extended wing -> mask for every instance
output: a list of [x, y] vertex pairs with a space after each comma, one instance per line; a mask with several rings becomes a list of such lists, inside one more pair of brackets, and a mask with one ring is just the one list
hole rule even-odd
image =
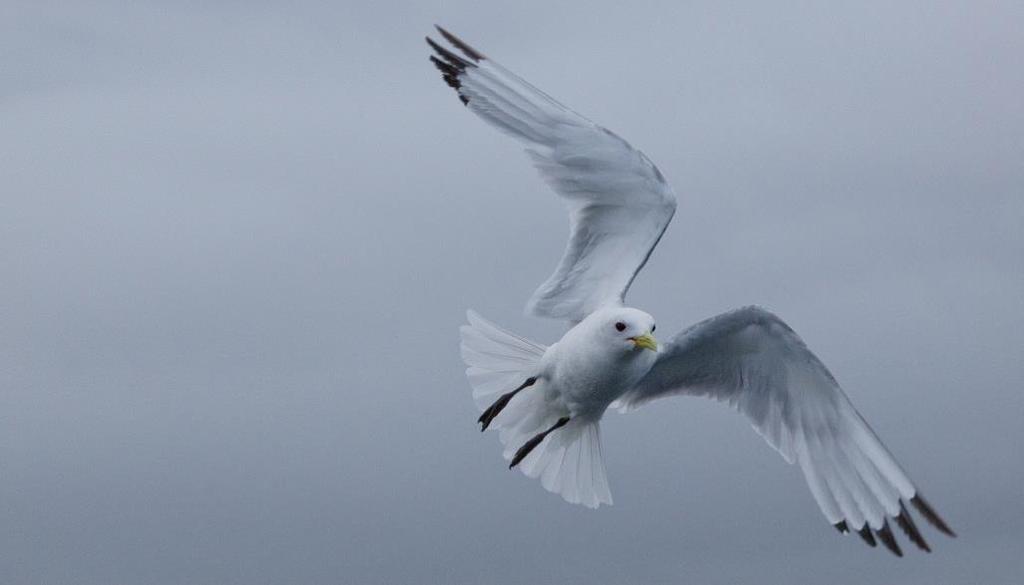
[[650, 373], [620, 401], [627, 408], [659, 397], [676, 394], [707, 396], [730, 404], [748, 417], [756, 430], [790, 463], [798, 463], [825, 518], [842, 532], [856, 530], [869, 545], [876, 546], [875, 535], [894, 553], [903, 556], [889, 526], [888, 518], [894, 519], [913, 542], [926, 551], [930, 550], [903, 503], [912, 503], [925, 518], [945, 534], [954, 534], [922, 497], [916, 487], [847, 398], [829, 371], [782, 320], [761, 308], [748, 307], [719, 315], [688, 328], [666, 345]]
[[536, 291], [526, 307], [533, 314], [578, 322], [595, 309], [606, 304], [622, 304], [625, 293], [661, 237], [675, 211], [676, 198], [660, 172], [648, 158], [612, 132], [582, 117], [471, 47], [438, 26], [442, 35], [462, 56], [427, 38], [436, 55], [429, 57], [466, 106], [485, 121], [522, 142], [545, 181], [568, 203], [571, 237], [555, 272]]

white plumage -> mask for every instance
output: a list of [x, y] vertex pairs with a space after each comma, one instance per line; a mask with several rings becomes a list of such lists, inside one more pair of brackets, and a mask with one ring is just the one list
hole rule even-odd
[[669, 224], [676, 207], [676, 197], [655, 165], [644, 155], [615, 134], [577, 114], [491, 60], [480, 57], [471, 63], [448, 52], [440, 55], [456, 61], [438, 61], [453, 81], [469, 109], [486, 121], [524, 143], [526, 151], [544, 179], [565, 201], [569, 211], [571, 235], [556, 272], [536, 290], [527, 307], [532, 314], [578, 322], [594, 310], [611, 302], [621, 304], [627, 289]]
[[612, 502], [601, 454], [599, 421], [609, 405], [626, 410], [668, 395], [707, 396], [728, 403], [749, 418], [756, 431], [790, 463], [798, 463], [823, 514], [841, 532], [855, 531], [873, 547], [877, 538], [894, 553], [903, 554], [889, 527], [890, 517], [922, 550], [930, 550], [906, 508], [907, 501], [943, 533], [953, 534], [850, 402], [829, 371], [781, 319], [758, 306], [737, 309], [691, 326], [660, 347], [653, 338], [654, 318], [642, 311], [623, 306], [625, 293], [661, 237], [675, 212], [676, 198], [659, 170], [644, 154], [613, 133], [579, 115], [439, 27], [439, 31], [462, 56], [427, 38], [436, 53], [431, 59], [471, 112], [523, 143], [539, 173], [567, 204], [571, 229], [569, 242], [555, 273], [537, 289], [527, 306], [531, 314], [568, 320], [572, 326], [558, 342], [546, 348], [493, 325], [471, 311], [462, 332], [462, 353], [484, 428], [497, 427], [507, 461], [570, 502], [593, 507]]

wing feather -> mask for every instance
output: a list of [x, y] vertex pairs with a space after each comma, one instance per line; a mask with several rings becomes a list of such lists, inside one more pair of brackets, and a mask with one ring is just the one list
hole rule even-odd
[[710, 318], [687, 329], [666, 344], [650, 373], [620, 400], [621, 407], [630, 408], [660, 397], [678, 394], [706, 396], [729, 403], [749, 418], [754, 428], [789, 462], [798, 464], [819, 507], [827, 520], [842, 532], [855, 531], [870, 545], [877, 537], [893, 554], [902, 555], [887, 520], [893, 518], [921, 550], [931, 551], [910, 518], [903, 501], [910, 502], [941, 531], [953, 536], [947, 525], [921, 497], [918, 489], [854, 407], [829, 371], [788, 325], [771, 313], [757, 307], [747, 307]]
[[570, 239], [554, 272], [536, 291], [526, 307], [534, 315], [579, 321], [600, 306], [621, 303], [636, 274], [643, 267], [673, 216], [676, 206], [675, 195], [656, 166], [642, 153], [614, 133], [579, 115], [440, 27], [438, 32], [461, 53], [462, 57], [427, 38], [436, 55], [430, 57], [466, 106], [483, 120], [520, 141], [543, 178], [565, 201], [569, 209]]

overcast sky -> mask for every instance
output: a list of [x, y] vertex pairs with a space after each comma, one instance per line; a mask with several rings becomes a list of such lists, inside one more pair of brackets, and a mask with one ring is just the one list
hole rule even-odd
[[[1024, 573], [1024, 235], [1024, 9], [1019, 2], [678, 3], [526, 1], [488, 7], [479, 2], [273, 4], [264, 2], [15, 2], [0, 6], [0, 580], [6, 584], [615, 584], [864, 583], [1017, 585]], [[538, 86], [626, 138], [654, 159], [680, 196], [676, 218], [630, 294], [629, 302], [654, 314], [665, 334], [735, 306], [758, 302], [785, 318], [832, 370], [860, 410], [961, 537], [952, 541], [927, 528], [935, 552], [898, 558], [836, 533], [821, 516], [798, 469], [787, 465], [734, 412], [700, 398], [665, 401], [603, 422], [604, 448], [615, 505], [595, 511], [572, 506], [504, 465], [496, 436], [480, 434], [457, 346], [457, 330], [468, 307], [542, 343], [557, 340], [563, 325], [522, 315], [526, 299], [557, 262], [567, 230], [562, 206], [535, 176], [517, 146], [466, 112], [429, 63], [423, 38], [438, 21]]]

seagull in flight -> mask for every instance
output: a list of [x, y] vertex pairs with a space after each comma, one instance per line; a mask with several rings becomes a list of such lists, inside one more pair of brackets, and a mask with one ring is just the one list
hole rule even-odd
[[520, 337], [468, 311], [468, 324], [461, 327], [461, 351], [479, 408], [481, 430], [497, 429], [510, 468], [517, 468], [569, 502], [594, 508], [612, 502], [601, 451], [600, 420], [609, 407], [626, 411], [660, 398], [677, 395], [709, 397], [728, 404], [747, 417], [754, 428], [788, 463], [798, 464], [823, 515], [841, 533], [856, 532], [870, 547], [880, 542], [898, 557], [903, 555], [889, 522], [893, 521], [920, 550], [931, 551], [908, 509], [909, 505], [940, 532], [955, 536], [856, 409], [827, 368], [781, 318], [758, 306], [739, 308], [696, 323], [663, 343], [656, 340], [654, 317], [624, 303], [625, 294], [664, 233], [676, 210], [676, 195], [652, 160], [619, 136], [570, 109], [439, 26], [442, 44], [428, 37], [432, 62], [465, 106], [482, 120], [519, 141], [544, 180], [566, 202], [570, 221], [570, 240], [553, 274], [536, 291], [526, 306], [529, 314], [569, 321], [570, 329], [550, 347]]

